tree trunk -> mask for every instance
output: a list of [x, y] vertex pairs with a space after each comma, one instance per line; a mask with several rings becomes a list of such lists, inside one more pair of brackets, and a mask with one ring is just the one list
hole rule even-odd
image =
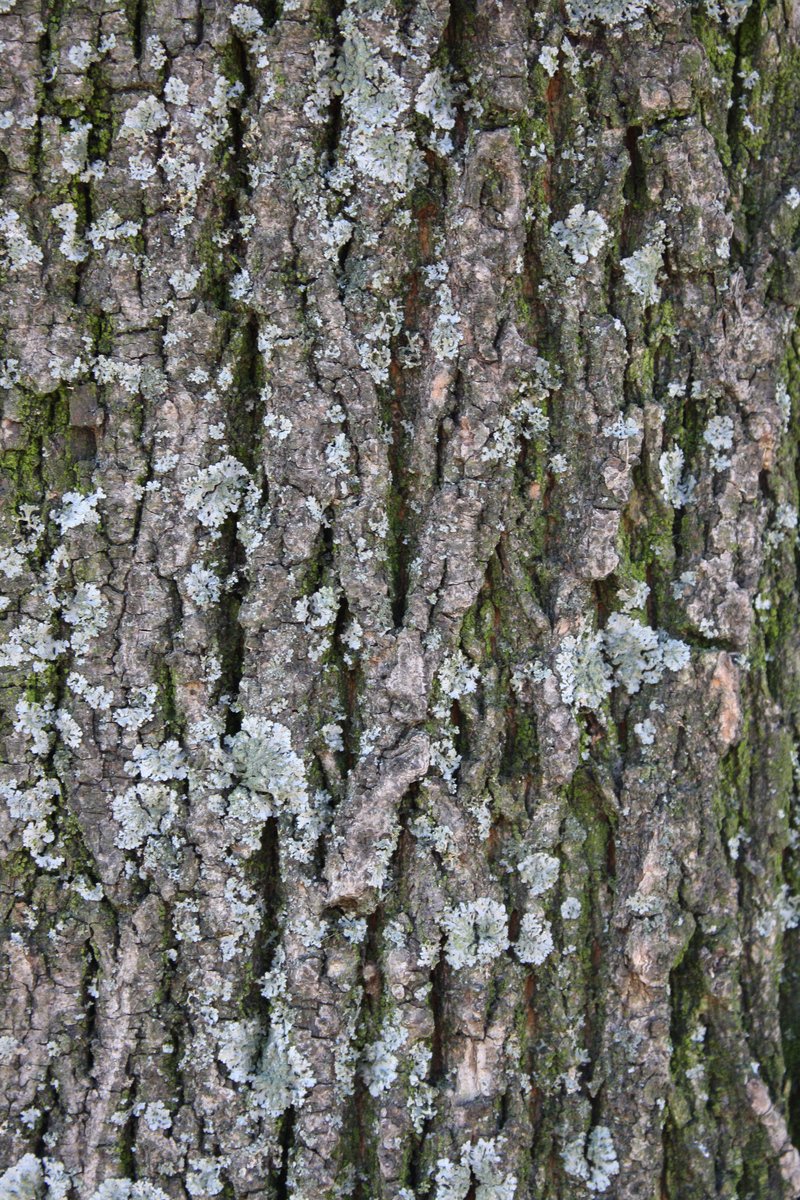
[[345, 1200], [692, 1200], [800, 1197], [800, 916], [795, 738], [800, 718], [797, 533], [800, 366], [800, 10], [794, 0], [566, 0], [565, 6], [509, 0], [220, 0], [0, 0], [0, 239], [3, 761], [0, 788], [4, 949], [0, 1022], [0, 1200]]

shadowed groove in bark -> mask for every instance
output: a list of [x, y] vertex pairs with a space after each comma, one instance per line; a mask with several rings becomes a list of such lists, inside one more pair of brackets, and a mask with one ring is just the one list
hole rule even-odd
[[409, 581], [409, 565], [413, 536], [413, 523], [408, 505], [408, 483], [409, 455], [412, 445], [405, 425], [411, 421], [405, 384], [394, 355], [390, 367], [389, 425], [391, 430], [391, 440], [387, 447], [391, 484], [391, 492], [388, 503], [388, 522], [387, 551], [389, 559], [390, 588], [392, 600], [392, 613], [395, 628], [402, 627], [407, 605]]
[[134, 56], [137, 60], [141, 60], [144, 42], [144, 29], [147, 18], [147, 0], [126, 0], [125, 7], [132, 33], [132, 43]]
[[[470, 89], [474, 78], [474, 38], [477, 7], [476, 0], [448, 0], [448, 17], [442, 38], [442, 43], [457, 79]], [[462, 102], [456, 109], [457, 116], [455, 130], [457, 147], [463, 145], [468, 135], [469, 121]]]
[[[377, 1159], [377, 1140], [379, 1135], [375, 1119], [375, 1101], [370, 1092], [363, 1068], [363, 1059], [356, 1070], [349, 1126], [343, 1131], [342, 1148], [347, 1152], [348, 1142], [356, 1166], [353, 1193], [354, 1200], [369, 1200], [374, 1180], [380, 1177]], [[358, 1030], [356, 1036], [356, 1044], [362, 1052], [367, 1043], [379, 1035], [383, 1004], [381, 960], [381, 946], [385, 913], [381, 905], [367, 919], [367, 929], [360, 960], [361, 992]]]
[[288, 1179], [291, 1155], [293, 1144], [295, 1117], [295, 1109], [291, 1106], [283, 1117], [280, 1136], [281, 1156], [280, 1170], [275, 1181], [274, 1192], [274, 1200], [287, 1200], [290, 1194], [288, 1186]]
[[[671, 1014], [670, 1035], [673, 1048], [671, 1067], [673, 1094], [668, 1104], [664, 1126], [664, 1163], [662, 1183], [663, 1195], [669, 1200], [696, 1195], [691, 1178], [690, 1157], [684, 1144], [684, 1131], [691, 1118], [690, 1102], [686, 1096], [686, 1072], [691, 1065], [692, 1035], [700, 1022], [704, 1035], [706, 1027], [704, 1008], [705, 1000], [700, 962], [702, 935], [698, 925], [680, 961], [672, 969], [669, 985]], [[695, 1054], [703, 1054], [702, 1039]]]
[[277, 818], [269, 818], [265, 823], [258, 852], [251, 864], [251, 874], [256, 887], [264, 902], [264, 910], [258, 934], [253, 947], [252, 960], [252, 984], [249, 996], [244, 998], [245, 1004], [256, 1012], [264, 1024], [269, 1024], [269, 1004], [261, 995], [260, 980], [272, 964], [277, 944], [278, 917], [287, 900], [281, 876], [280, 845]]
[[[320, 33], [331, 46], [334, 63], [341, 58], [343, 40], [340, 25], [340, 18], [345, 9], [344, 0], [327, 0], [326, 4], [321, 7], [318, 19]], [[342, 98], [338, 90], [330, 94], [323, 144], [326, 153], [328, 168], [334, 166], [339, 153], [342, 133]], [[339, 267], [344, 269], [348, 243], [339, 250]]]
[[[256, 480], [259, 472], [259, 449], [263, 426], [264, 405], [261, 399], [264, 373], [258, 349], [258, 318], [251, 312], [243, 320], [233, 323], [227, 349], [232, 353], [235, 365], [233, 391], [226, 415], [231, 446], [234, 453]], [[235, 701], [238, 696], [244, 671], [244, 632], [237, 617], [249, 591], [245, 568], [246, 556], [239, 536], [241, 515], [232, 513], [223, 527], [219, 555], [227, 583], [220, 597], [218, 620], [218, 632], [222, 666], [219, 690]], [[239, 725], [239, 716], [230, 706], [227, 713], [228, 733], [235, 733]], [[268, 481], [265, 473], [260, 486], [259, 503], [263, 506], [269, 499]]]

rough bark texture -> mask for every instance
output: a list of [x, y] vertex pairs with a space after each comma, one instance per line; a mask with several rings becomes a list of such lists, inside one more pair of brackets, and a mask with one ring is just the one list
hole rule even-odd
[[260, 0], [255, 6], [185, 0], [0, 0], [0, 206], [2, 695], [0, 810], [4, 946], [0, 990], [0, 1198], [155, 1200], [193, 1198], [511, 1200], [800, 1197], [800, 919], [795, 737], [800, 709], [796, 562], [800, 267], [800, 12], [795, 1], [547, 0]]

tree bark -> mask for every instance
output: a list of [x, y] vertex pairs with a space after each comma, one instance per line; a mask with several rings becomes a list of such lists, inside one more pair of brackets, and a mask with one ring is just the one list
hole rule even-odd
[[800, 1197], [800, 919], [796, 739], [800, 714], [797, 559], [800, 242], [800, 10], [794, 0], [577, 0], [533, 6], [518, 0], [220, 0], [0, 0], [0, 322], [2, 630], [0, 1200], [285, 1200], [574, 1200], [596, 1194], [619, 1200]]

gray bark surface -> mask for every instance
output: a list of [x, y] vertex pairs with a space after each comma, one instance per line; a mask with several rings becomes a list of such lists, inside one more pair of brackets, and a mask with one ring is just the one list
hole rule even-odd
[[527, 5], [520, 0], [260, 0], [254, 5], [181, 0], [0, 0], [0, 583], [0, 898], [0, 1200], [525, 1200], [756, 1200], [800, 1196], [800, 876], [798, 870], [797, 310], [800, 303], [800, 10], [794, 0], [578, 0]]

